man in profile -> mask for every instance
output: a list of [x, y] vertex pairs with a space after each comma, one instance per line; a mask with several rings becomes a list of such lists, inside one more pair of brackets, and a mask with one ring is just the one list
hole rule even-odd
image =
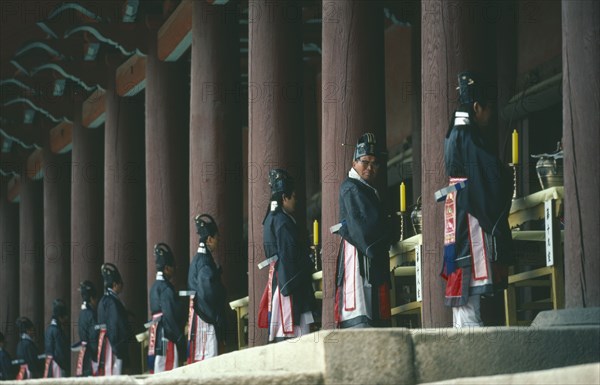
[[340, 187], [340, 227], [336, 231], [342, 238], [337, 264], [336, 285], [335, 320], [339, 328], [360, 328], [389, 326], [391, 317], [390, 306], [389, 236], [386, 216], [379, 193], [374, 185], [377, 178], [383, 153], [377, 144], [374, 133], [366, 133], [359, 138], [354, 154], [353, 163], [347, 177]]

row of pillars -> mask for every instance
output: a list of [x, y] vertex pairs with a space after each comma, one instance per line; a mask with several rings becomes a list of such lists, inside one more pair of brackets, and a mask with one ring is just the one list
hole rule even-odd
[[[249, 82], [270, 90], [249, 101], [249, 161], [253, 175], [241, 173], [242, 135], [239, 120], [239, 100], [224, 91], [233, 89], [239, 79], [236, 20], [232, 21], [225, 8], [208, 9], [206, 2], [194, 2], [191, 70], [183, 63], [163, 63], [157, 59], [155, 40], [148, 53], [146, 97], [119, 97], [115, 91], [114, 68], [110, 70], [104, 131], [82, 128], [80, 117], [75, 119], [69, 177], [49, 178], [48, 168], [43, 182], [22, 178], [19, 206], [2, 199], [0, 210], [0, 236], [2, 240], [2, 294], [0, 304], [1, 322], [14, 322], [18, 315], [30, 316], [39, 328], [49, 317], [52, 298], [70, 298], [72, 321], [77, 320], [80, 297], [76, 289], [82, 279], [91, 279], [100, 287], [99, 267], [103, 261], [117, 263], [125, 283], [122, 299], [133, 314], [136, 329], [147, 319], [147, 290], [154, 279], [153, 245], [161, 240], [173, 246], [178, 265], [177, 287], [185, 287], [188, 262], [197, 244], [192, 217], [204, 211], [216, 217], [221, 233], [221, 249], [214, 255], [222, 268], [230, 300], [249, 294], [249, 345], [265, 344], [266, 334], [256, 327], [257, 306], [268, 277], [255, 266], [265, 258], [262, 246], [262, 222], [268, 202], [267, 172], [272, 167], [288, 168], [298, 181], [306, 181], [307, 174], [303, 148], [316, 145], [303, 137], [303, 102], [285, 94], [288, 85], [302, 85], [302, 24], [285, 17], [296, 2], [250, 1], [249, 13]], [[373, 131], [381, 142], [385, 137], [383, 37], [383, 14], [381, 5], [358, 1], [323, 3], [324, 10], [335, 9], [335, 19], [323, 17], [321, 166], [322, 220], [324, 230], [338, 221], [338, 189], [350, 166], [352, 149], [342, 143], [353, 144], [362, 132]], [[599, 306], [598, 279], [599, 266], [598, 213], [598, 105], [597, 90], [585, 86], [598, 83], [598, 47], [587, 45], [578, 35], [590, 30], [598, 42], [598, 4], [585, 1], [563, 1], [563, 96], [564, 114], [566, 221], [565, 233], [567, 306]], [[442, 304], [443, 289], [439, 274], [442, 208], [433, 201], [433, 192], [447, 182], [439, 167], [443, 154], [443, 140], [454, 101], [455, 73], [466, 68], [485, 70], [485, 42], [479, 40], [485, 26], [474, 22], [455, 23], [448, 15], [455, 5], [474, 6], [470, 1], [424, 1], [421, 5], [421, 49], [422, 127], [422, 168], [424, 265], [423, 270], [423, 327], [450, 326], [451, 314]], [[333, 328], [334, 275], [337, 239], [323, 230], [323, 328]], [[242, 188], [248, 187], [248, 246], [246, 259], [242, 235]], [[514, 47], [498, 44], [498, 74], [514, 75], [500, 59], [515, 60]], [[49, 245], [68, 244], [52, 259]], [[63, 164], [58, 155], [47, 154], [45, 162]], [[273, 10], [267, 14], [253, 14], [264, 9]]]

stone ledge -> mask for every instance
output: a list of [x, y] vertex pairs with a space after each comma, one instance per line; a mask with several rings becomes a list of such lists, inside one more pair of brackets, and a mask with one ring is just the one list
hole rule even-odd
[[[518, 373], [600, 362], [600, 327], [593, 326], [547, 328], [527, 327], [491, 327], [459, 330], [450, 328], [409, 330], [399, 328], [320, 331], [292, 341], [242, 350], [155, 375], [39, 380], [31, 380], [30, 383], [75, 384], [182, 384], [202, 383], [219, 385], [232, 383], [243, 384], [350, 384], [416, 384], [470, 377], [504, 375], [503, 379], [515, 378], [518, 383], [522, 383]], [[479, 379], [472, 383], [482, 383]]]
[[434, 329], [412, 330], [414, 343], [416, 383], [424, 383], [462, 377], [484, 376], [541, 370], [595, 362], [600, 362], [600, 327], [564, 327], [560, 328], [510, 327], [488, 327], [463, 330], [451, 329]]
[[492, 385], [522, 384], [535, 385], [562, 385], [566, 384], [575, 385], [585, 385], [600, 384], [600, 363], [578, 365], [561, 368], [530, 372], [481, 377], [460, 378], [424, 384], [420, 385], [479, 385], [483, 384]]
[[545, 311], [539, 313], [533, 321], [531, 326], [536, 327], [574, 326], [593, 325], [600, 326], [600, 307], [595, 307], [593, 308], [576, 308]]
[[[298, 339], [239, 351], [180, 368], [170, 372], [158, 374], [152, 377], [185, 376], [215, 377], [232, 370], [241, 371], [251, 376], [260, 371], [295, 373], [304, 373], [308, 370], [322, 373], [325, 384], [343, 383], [348, 384], [387, 384], [414, 383], [412, 344], [410, 333], [407, 329], [326, 330], [310, 334]], [[366, 367], [367, 361], [369, 370], [359, 370]], [[399, 352], [389, 356], [390, 352]]]

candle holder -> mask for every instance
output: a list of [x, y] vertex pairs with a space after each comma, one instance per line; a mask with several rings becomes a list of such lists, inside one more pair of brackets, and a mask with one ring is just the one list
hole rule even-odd
[[514, 200], [517, 199], [518, 194], [517, 193], [517, 185], [518, 187], [517, 178], [517, 172], [518, 164], [510, 163], [509, 162], [509, 166], [511, 166], [513, 170], [513, 195], [512, 199]]
[[402, 211], [396, 213], [399, 215], [400, 219], [400, 240], [401, 242], [404, 238], [404, 216], [405, 212], [400, 212]]
[[320, 271], [322, 267], [321, 258], [321, 249], [319, 245], [317, 244], [313, 244], [311, 248], [312, 250], [312, 259], [314, 264], [315, 272], [316, 272]]

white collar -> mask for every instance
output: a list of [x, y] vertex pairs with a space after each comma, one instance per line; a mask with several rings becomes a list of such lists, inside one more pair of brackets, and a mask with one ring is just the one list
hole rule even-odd
[[465, 112], [457, 111], [455, 114], [454, 125], [457, 126], [464, 125], [468, 125], [470, 124], [470, 120], [469, 113]]
[[22, 339], [31, 340], [33, 339], [26, 333], [22, 333], [21, 336]]
[[156, 276], [156, 280], [159, 280], [164, 281], [165, 279], [162, 271], [157, 271]]
[[376, 189], [372, 186], [366, 181], [362, 178], [360, 176], [356, 170], [352, 167], [351, 168], [348, 174], [348, 177], [359, 181], [373, 190], [376, 195], [379, 200], [380, 198], [377, 189]]
[[207, 251], [205, 244], [202, 242], [200, 242], [197, 250], [198, 253], [206, 253], [206, 249]]
[[54, 318], [52, 318], [50, 324], [53, 325], [58, 326], [58, 323], [56, 319]]

